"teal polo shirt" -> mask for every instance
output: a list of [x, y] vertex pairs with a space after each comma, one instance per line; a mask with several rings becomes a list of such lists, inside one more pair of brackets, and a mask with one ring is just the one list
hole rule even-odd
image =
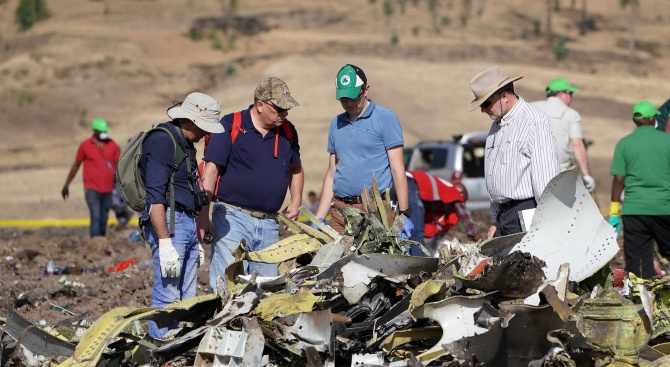
[[404, 145], [402, 130], [400, 123], [395, 113], [384, 107], [376, 104], [371, 99], [364, 113], [353, 121], [350, 121], [346, 112], [335, 117], [331, 123], [328, 141], [328, 152], [336, 155], [338, 159], [334, 175], [333, 192], [336, 197], [360, 196], [364, 186], [371, 189], [373, 174], [381, 193], [392, 186], [392, 176], [387, 151], [392, 148]]
[[624, 201], [622, 209], [622, 215], [670, 215], [670, 135], [657, 130], [652, 126], [642, 126], [636, 128], [633, 132], [620, 140], [615, 147], [610, 173], [613, 175], [625, 177], [624, 188]]

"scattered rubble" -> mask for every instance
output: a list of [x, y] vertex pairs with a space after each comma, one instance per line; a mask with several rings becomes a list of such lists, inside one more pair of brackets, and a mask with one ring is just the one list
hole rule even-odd
[[[89, 325], [86, 314], [76, 315], [52, 327], [35, 326], [13, 311], [0, 321], [3, 325], [0, 359], [1, 366], [100, 366], [106, 364], [120, 366], [159, 365], [208, 367], [219, 366], [398, 366], [658, 366], [670, 363], [670, 344], [663, 344], [670, 329], [670, 278], [643, 280], [630, 275], [614, 284], [608, 264], [618, 249], [615, 231], [605, 222], [574, 170], [556, 175], [542, 195], [528, 232], [475, 243], [446, 242], [438, 248], [439, 258], [408, 256], [408, 247], [416, 243], [397, 236], [402, 217], [389, 224], [376, 185], [363, 193], [368, 213], [350, 209], [342, 212], [348, 223], [343, 237], [302, 210], [321, 230], [281, 217], [293, 234], [261, 252], [248, 252], [243, 242], [235, 253], [237, 261], [228, 266], [215, 294], [202, 295], [160, 308], [117, 307]], [[242, 274], [240, 264], [245, 260], [280, 263], [280, 277], [263, 277]], [[166, 325], [178, 322], [179, 327], [170, 331], [164, 340], [153, 340], [146, 335], [146, 320]]]

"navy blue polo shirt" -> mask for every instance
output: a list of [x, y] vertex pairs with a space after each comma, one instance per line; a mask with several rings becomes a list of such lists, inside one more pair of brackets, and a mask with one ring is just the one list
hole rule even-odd
[[[168, 209], [170, 202], [170, 193], [169, 180], [173, 169], [175, 149], [171, 138], [165, 131], [157, 131], [152, 133], [144, 140], [142, 149], [143, 153], [140, 162], [141, 175], [145, 184], [147, 209], [142, 214], [143, 219], [148, 217], [148, 208], [153, 204], [164, 204]], [[179, 166], [175, 174], [174, 182], [175, 206], [178, 209], [195, 212], [201, 208], [196, 208], [194, 195], [189, 186], [186, 160], [184, 159]], [[169, 122], [157, 125], [171, 130], [178, 144], [182, 146], [190, 156], [192, 168], [196, 172], [191, 172], [192, 180], [196, 179], [197, 165], [194, 144], [185, 139], [179, 127]], [[192, 181], [194, 189], [198, 192], [199, 188], [196, 183]]]
[[274, 159], [274, 152], [276, 129], [272, 129], [264, 136], [254, 127], [250, 112], [253, 105], [241, 112], [242, 116], [241, 130], [237, 135], [235, 142], [231, 144], [231, 137], [233, 114], [224, 115], [221, 120], [226, 132], [212, 135], [204, 159], [224, 168], [219, 180], [219, 188], [216, 198], [225, 202], [248, 209], [269, 212], [275, 212], [279, 211], [286, 195], [289, 182], [289, 164], [300, 164], [298, 136], [294, 126], [289, 121], [288, 123], [293, 132], [292, 142], [285, 135], [283, 127], [279, 127], [278, 152], [278, 157]]

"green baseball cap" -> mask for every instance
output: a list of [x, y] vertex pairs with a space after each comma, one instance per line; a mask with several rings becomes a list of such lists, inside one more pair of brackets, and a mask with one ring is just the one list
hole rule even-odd
[[558, 78], [551, 81], [548, 85], [546, 89], [546, 92], [551, 93], [555, 93], [565, 91], [573, 92], [577, 92], [580, 90], [570, 85], [566, 79], [562, 78]]
[[105, 132], [109, 130], [107, 123], [104, 119], [100, 118], [97, 118], [92, 121], [92, 129], [96, 131]]
[[336, 100], [344, 97], [352, 99], [357, 98], [360, 94], [362, 86], [368, 82], [364, 72], [358, 67], [354, 65], [348, 64], [341, 68], [337, 75], [336, 82]]
[[661, 114], [661, 112], [657, 110], [651, 102], [646, 101], [642, 101], [634, 105], [632, 109], [633, 120], [640, 120], [646, 118], [652, 117]]

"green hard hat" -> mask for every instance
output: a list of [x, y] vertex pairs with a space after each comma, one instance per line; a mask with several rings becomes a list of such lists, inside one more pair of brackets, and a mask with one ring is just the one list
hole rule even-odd
[[579, 90], [580, 89], [574, 87], [569, 84], [567, 80], [563, 78], [558, 78], [560, 79], [555, 79], [550, 82], [545, 90], [549, 93], [555, 93], [565, 91], [573, 92], [578, 92]]
[[632, 109], [633, 120], [640, 120], [646, 118], [652, 117], [661, 114], [661, 112], [657, 110], [651, 102], [646, 101], [642, 101], [634, 105]]
[[106, 121], [105, 120], [100, 118], [97, 118], [92, 121], [92, 129], [96, 131], [105, 132], [106, 132], [110, 129], [109, 128]]

